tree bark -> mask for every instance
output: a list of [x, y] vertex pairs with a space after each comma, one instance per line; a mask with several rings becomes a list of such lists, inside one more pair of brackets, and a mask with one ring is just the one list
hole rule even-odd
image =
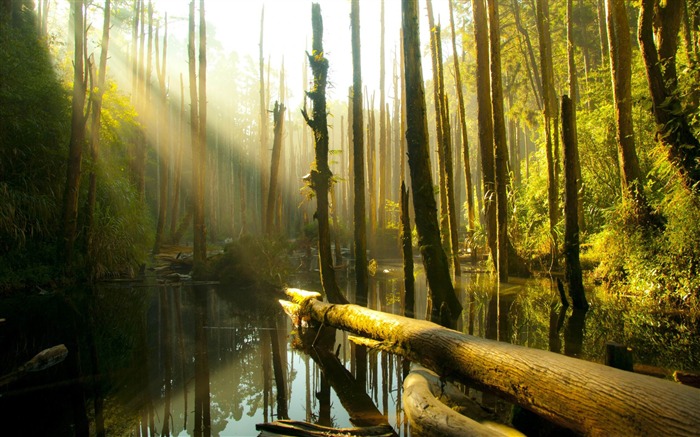
[[[577, 121], [576, 116], [576, 105], [578, 101], [578, 83], [575, 58], [575, 49], [573, 33], [573, 0], [567, 0], [567, 54], [568, 66], [569, 88], [569, 96], [573, 103], [572, 106], [573, 115], [570, 120], [573, 137], [571, 144], [574, 162], [573, 162], [576, 180], [578, 227], [582, 232], [585, 224], [583, 210], [583, 187], [578, 148]], [[564, 120], [564, 115], [562, 115], [562, 123]]]
[[613, 94], [616, 113], [616, 126], [622, 193], [624, 197], [632, 201], [638, 218], [642, 218], [641, 214], [647, 210], [646, 201], [643, 191], [643, 182], [635, 146], [632, 113], [631, 78], [631, 48], [629, 32], [629, 27], [624, 0], [606, 0], [606, 12]]
[[90, 151], [93, 169], [91, 171], [89, 177], [87, 223], [88, 247], [88, 253], [91, 253], [93, 241], [94, 225], [94, 216], [96, 201], [97, 175], [95, 169], [98, 164], [100, 140], [101, 112], [103, 98], [105, 90], [106, 74], [109, 40], [109, 33], [111, 17], [111, 5], [110, 0], [105, 0], [104, 7], [103, 28], [101, 44], [101, 48], [96, 91], [91, 97], [92, 101]]
[[[301, 305], [298, 310], [317, 322], [375, 340], [384, 349], [389, 349], [425, 366], [444, 378], [449, 378], [493, 392], [557, 424], [586, 435], [608, 435], [612, 433], [623, 435], [696, 435], [700, 426], [700, 391], [691, 387], [549, 352], [471, 336], [441, 327], [433, 323], [379, 312], [353, 305], [330, 305], [311, 298], [320, 295], [299, 290], [287, 290], [296, 294], [296, 299]], [[295, 307], [293, 303], [286, 305], [288, 311]]]
[[158, 215], [155, 240], [153, 250], [154, 254], [159, 253], [162, 241], [167, 217], [168, 203], [169, 198], [168, 194], [168, 190], [170, 166], [170, 154], [165, 151], [169, 149], [170, 142], [169, 115], [170, 111], [167, 98], [166, 80], [167, 52], [167, 13], [165, 19], [163, 43], [162, 65], [159, 61], [158, 44], [158, 31], [156, 31], [156, 67], [160, 93], [160, 119], [159, 140], [160, 182]]
[[312, 6], [312, 28], [313, 32], [312, 51], [307, 57], [314, 76], [313, 88], [306, 93], [312, 103], [312, 111], [313, 117], [309, 118], [306, 109], [302, 110], [302, 114], [308, 125], [313, 130], [315, 142], [315, 160], [312, 166], [308, 182], [316, 195], [317, 209], [315, 216], [318, 222], [319, 240], [318, 244], [320, 271], [322, 287], [329, 301], [333, 303], [347, 303], [346, 299], [341, 292], [336, 280], [331, 251], [329, 223], [329, 192], [332, 176], [328, 161], [328, 146], [329, 141], [327, 120], [326, 97], [325, 93], [327, 82], [328, 61], [325, 57], [322, 40], [323, 36], [323, 25], [320, 6], [314, 2]]
[[539, 37], [540, 53], [540, 65], [542, 72], [543, 104], [544, 104], [545, 141], [548, 177], [548, 202], [552, 263], [556, 265], [558, 250], [557, 235], [555, 231], [555, 227], [559, 219], [558, 194], [559, 192], [555, 158], [556, 152], [555, 147], [556, 135], [551, 131], [555, 130], [556, 106], [553, 78], [553, 68], [551, 36], [549, 25], [549, 0], [537, 0], [537, 25]]
[[497, 247], [497, 224], [495, 195], [495, 173], [493, 147], [493, 121], [492, 117], [489, 63], [488, 19], [484, 0], [472, 0], [475, 39], [476, 65], [477, 118], [483, 187], [483, 199], [487, 239], [490, 253], [495, 266], [498, 258]]
[[406, 317], [413, 318], [415, 313], [415, 285], [411, 227], [409, 213], [409, 194], [403, 181], [401, 183], [400, 204], [401, 214], [400, 218], [401, 222], [401, 227], [400, 238], [402, 250], [403, 262], [404, 284], [404, 314]]
[[380, 95], [379, 110], [380, 114], [379, 127], [379, 179], [378, 183], [379, 187], [378, 204], [378, 229], [385, 230], [386, 210], [387, 168], [386, 164], [387, 160], [387, 140], [386, 129], [388, 113], [386, 109], [385, 98], [385, 22], [384, 17], [385, 13], [384, 0], [381, 0], [380, 13], [380, 80], [379, 85]]
[[75, 0], [72, 5], [72, 11], [74, 23], [74, 79], [72, 95], [71, 124], [71, 134], [70, 138], [66, 182], [63, 200], [63, 244], [58, 246], [58, 253], [65, 263], [66, 267], [70, 268], [71, 264], [77, 231], [78, 203], [80, 188], [81, 165], [82, 159], [82, 151], [85, 140], [85, 116], [84, 112], [86, 93], [86, 84], [84, 68], [84, 52], [85, 42], [83, 4], [83, 0]]
[[508, 244], [508, 225], [507, 221], [508, 209], [508, 203], [507, 188], [509, 184], [508, 159], [504, 114], [501, 66], [499, 17], [497, 0], [487, 0], [489, 24], [490, 56], [491, 100], [494, 132], [494, 145], [497, 216], [497, 244], [498, 248], [497, 267], [500, 282], [508, 282], [509, 269]]
[[170, 219], [170, 242], [174, 244], [177, 243], [174, 239], [176, 234], [178, 218], [180, 209], [180, 200], [182, 168], [182, 156], [185, 138], [184, 133], [184, 127], [186, 123], [186, 118], [184, 106], [184, 83], [182, 73], [180, 73], [180, 109], [179, 118], [178, 139], [175, 146], [173, 176], [172, 195], [172, 199]]
[[[450, 11], [450, 29], [452, 32], [452, 59], [454, 63], [455, 77], [455, 84], [457, 91], [457, 109], [459, 113], [459, 124], [462, 143], [462, 159], [464, 162], [464, 178], [466, 183], [467, 209], [467, 233], [469, 242], [469, 247], [472, 247], [471, 241], [474, 239], [474, 231], [475, 227], [474, 220], [474, 187], [472, 187], [472, 177], [471, 164], [469, 158], [469, 136], [467, 130], [467, 115], [464, 106], [464, 94], [462, 90], [462, 74], [459, 67], [459, 58], [457, 55], [457, 44], [455, 40], [455, 24], [452, 4], [452, 0], [449, 1]], [[476, 262], [476, 251], [472, 249], [472, 263]]]
[[206, 26], [204, 0], [200, 0], [199, 31], [199, 115], [198, 132], [199, 136], [198, 143], [198, 155], [194, 160], [194, 164], [197, 168], [197, 175], [195, 188], [194, 203], [193, 231], [194, 235], [193, 247], [194, 267], [194, 274], [197, 275], [197, 266], [203, 267], [207, 258], [205, 212], [204, 206], [205, 202], [205, 192], [207, 149], [207, 87]]
[[428, 138], [425, 102], [425, 94], [423, 86], [417, 8], [417, 0], [402, 0], [402, 22], [404, 34], [404, 65], [406, 79], [405, 83], [407, 114], [407, 146], [412, 185], [414, 210], [420, 248], [431, 294], [432, 304], [431, 320], [440, 320], [440, 308], [444, 302], [453, 321], [459, 317], [462, 307], [455, 293], [451, 279], [446, 255], [441, 246], [436, 207], [430, 170], [430, 161], [428, 149]]
[[281, 156], [282, 140], [284, 129], [284, 114], [286, 109], [284, 104], [276, 101], [273, 111], [273, 116], [274, 134], [270, 173], [269, 189], [267, 199], [267, 207], [265, 215], [265, 229], [267, 234], [271, 235], [274, 230], [273, 225], [275, 208], [275, 204], [277, 196], [277, 189], [279, 166]]
[[562, 137], [564, 149], [565, 201], [565, 233], [564, 250], [566, 262], [565, 271], [570, 295], [575, 308], [587, 309], [588, 305], [584, 291], [579, 253], [578, 196], [578, 181], [575, 164], [578, 159], [575, 134], [575, 113], [573, 101], [567, 96], [563, 96], [561, 105], [562, 123]]

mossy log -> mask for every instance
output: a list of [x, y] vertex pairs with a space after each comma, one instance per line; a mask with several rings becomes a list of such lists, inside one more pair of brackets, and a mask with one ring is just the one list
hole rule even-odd
[[525, 408], [555, 423], [583, 434], [596, 435], [700, 435], [700, 390], [671, 382], [620, 370], [550, 352], [469, 336], [427, 321], [417, 320], [371, 310], [355, 305], [329, 305], [318, 300], [319, 294], [289, 288], [286, 292], [296, 300], [296, 304], [287, 303], [287, 311], [296, 313], [295, 320], [314, 321], [382, 342], [385, 347], [427, 367], [444, 377], [479, 386]]
[[396, 435], [393, 430], [389, 425], [358, 428], [333, 428], [319, 425], [307, 422], [287, 420], [280, 420], [275, 422], [260, 424], [256, 424], [256, 430], [261, 431], [261, 436], [282, 435], [288, 436], [309, 437], [344, 436], [373, 437], [391, 437]]

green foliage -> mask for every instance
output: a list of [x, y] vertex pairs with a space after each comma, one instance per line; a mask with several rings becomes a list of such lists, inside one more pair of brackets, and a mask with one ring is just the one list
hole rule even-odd
[[222, 284], [245, 288], [273, 285], [278, 286], [284, 285], [284, 278], [291, 277], [292, 267], [291, 263], [292, 247], [284, 238], [271, 239], [262, 237], [244, 236], [242, 238], [226, 246], [223, 254], [214, 261], [211, 266], [211, 276], [219, 280]]

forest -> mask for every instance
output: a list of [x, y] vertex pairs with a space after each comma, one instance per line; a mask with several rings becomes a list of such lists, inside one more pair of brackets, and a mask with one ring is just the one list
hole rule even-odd
[[[545, 278], [559, 305], [585, 311], [607, 299], [620, 299], [655, 337], [655, 329], [691, 349], [684, 357], [671, 359], [676, 369], [700, 371], [700, 351], [687, 339], [700, 329], [700, 4], [697, 0], [455, 0], [307, 1], [1, 0], [0, 5], [0, 300], [26, 301], [43, 294], [75, 295], [73, 289], [118, 281], [148, 281], [234, 284], [262, 295], [294, 286], [294, 271], [312, 272], [314, 289], [330, 304], [368, 306], [372, 285], [389, 260], [396, 260], [402, 289], [399, 313], [472, 333], [474, 313], [461, 285], [484, 273], [503, 288]], [[426, 297], [411, 291], [425, 281]], [[585, 434], [591, 430], [559, 421]], [[0, 369], [11, 367], [9, 358], [0, 361]], [[0, 331], [9, 314], [0, 314]]]

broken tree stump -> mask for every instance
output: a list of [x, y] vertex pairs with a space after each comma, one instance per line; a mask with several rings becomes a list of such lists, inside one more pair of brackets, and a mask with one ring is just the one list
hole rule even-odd
[[557, 424], [583, 434], [608, 435], [612, 432], [621, 435], [700, 435], [700, 390], [671, 382], [629, 372], [545, 351], [469, 336], [427, 321], [417, 320], [371, 310], [355, 305], [330, 305], [317, 300], [316, 294], [288, 288], [287, 293], [296, 298], [297, 304], [286, 303], [287, 311], [297, 314], [296, 320], [311, 320], [381, 342], [387, 348], [427, 367], [443, 377], [479, 386], [527, 409]]

